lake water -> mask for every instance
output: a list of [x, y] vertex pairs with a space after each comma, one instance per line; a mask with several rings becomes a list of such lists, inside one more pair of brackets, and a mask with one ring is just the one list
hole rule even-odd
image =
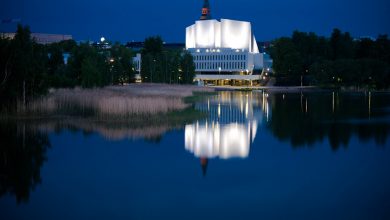
[[237, 219], [390, 219], [390, 94], [376, 93], [344, 93], [338, 92], [304, 93], [221, 92], [194, 104], [196, 110], [207, 113], [205, 117], [187, 124], [154, 124], [131, 127], [73, 121], [57, 122], [43, 120], [39, 122], [4, 122], [0, 124], [0, 219]]

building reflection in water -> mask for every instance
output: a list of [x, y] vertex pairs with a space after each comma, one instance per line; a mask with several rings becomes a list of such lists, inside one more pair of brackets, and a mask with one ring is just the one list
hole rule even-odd
[[263, 119], [263, 113], [267, 119], [270, 113], [267, 99], [268, 95], [264, 93], [255, 93], [221, 92], [215, 97], [211, 98], [205, 102], [196, 104], [195, 108], [200, 111], [208, 113], [208, 118], [202, 121], [198, 121], [192, 124], [186, 125], [185, 130], [185, 149], [194, 154], [195, 157], [200, 158], [203, 171], [204, 176], [205, 174], [209, 159], [216, 158], [224, 159], [237, 158], [248, 158], [251, 144], [253, 143], [257, 133], [259, 125]]

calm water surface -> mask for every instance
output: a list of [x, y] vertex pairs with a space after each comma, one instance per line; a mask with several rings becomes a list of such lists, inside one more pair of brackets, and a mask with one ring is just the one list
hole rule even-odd
[[285, 93], [269, 94], [261, 92], [222, 92], [193, 105], [195, 109], [207, 113], [207, 117], [182, 125], [158, 124], [133, 127], [71, 121], [67, 122], [4, 122], [0, 124], [0, 219], [237, 219], [390, 219], [390, 95], [374, 93]]

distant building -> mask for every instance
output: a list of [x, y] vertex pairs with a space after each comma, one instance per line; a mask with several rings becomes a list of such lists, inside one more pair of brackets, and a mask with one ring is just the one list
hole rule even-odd
[[135, 57], [133, 57], [133, 63], [134, 71], [136, 72], [135, 77], [135, 82], [140, 83], [142, 82], [141, 74], [141, 70], [142, 58], [140, 53], [137, 53]]
[[[126, 45], [126, 47], [132, 49], [134, 51], [139, 51], [143, 49], [144, 47], [144, 42], [128, 42]], [[183, 43], [165, 43], [164, 41], [163, 46], [166, 49], [176, 49], [181, 50], [185, 49], [185, 44]]]
[[192, 55], [194, 59], [195, 67], [197, 74], [195, 80], [201, 84], [236, 85], [252, 85], [260, 82], [262, 70], [271, 68], [272, 62], [267, 54], [261, 53], [258, 47], [255, 36], [253, 35], [250, 22], [232, 20], [228, 19], [222, 19], [219, 21], [211, 18], [209, 1], [205, 0], [202, 10], [201, 18], [192, 25], [186, 28], [186, 48]]
[[[31, 37], [36, 43], [41, 44], [48, 44], [55, 43], [66, 40], [72, 40], [72, 35], [53, 34], [41, 33], [31, 33]], [[7, 38], [12, 39], [14, 38], [16, 33], [2, 33], [0, 34], [1, 38]]]

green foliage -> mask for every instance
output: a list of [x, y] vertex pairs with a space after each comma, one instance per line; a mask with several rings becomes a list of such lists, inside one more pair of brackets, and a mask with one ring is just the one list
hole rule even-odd
[[161, 65], [162, 53], [163, 43], [161, 37], [157, 36], [156, 37], [152, 37], [146, 38], [144, 43], [144, 47], [141, 53], [142, 53], [141, 74], [143, 82], [160, 82], [160, 80], [157, 80], [158, 76], [161, 75], [161, 71], [162, 67]]
[[302, 72], [302, 61], [301, 56], [299, 52], [293, 42], [290, 38], [281, 38], [274, 41], [274, 46], [271, 52], [272, 56], [274, 60], [273, 67], [277, 75], [284, 75], [286, 74], [292, 76], [300, 75]]
[[343, 33], [338, 29], [334, 29], [331, 36], [330, 40], [330, 44], [332, 53], [332, 60], [343, 59], [349, 59], [353, 58], [354, 50], [353, 40], [348, 32]]
[[143, 82], [159, 83], [182, 84], [191, 84], [195, 75], [195, 67], [192, 56], [189, 53], [185, 52], [184, 53], [180, 50], [169, 50], [164, 48], [162, 39], [159, 37], [150, 37], [145, 40], [144, 48], [142, 51], [142, 57], [141, 74]]
[[192, 84], [195, 76], [195, 67], [192, 55], [190, 53], [186, 52], [182, 55], [180, 63], [180, 69], [182, 70], [181, 75], [181, 82], [184, 84]]
[[[271, 55], [274, 61], [273, 67], [279, 82], [286, 79], [292, 84], [299, 85], [301, 81], [296, 78], [301, 75], [306, 79], [313, 78], [310, 84], [317, 83], [324, 85], [362, 87], [382, 89], [390, 87], [390, 41], [386, 35], [380, 35], [375, 41], [368, 39], [353, 40], [348, 32], [343, 33], [338, 29], [334, 29], [330, 38], [319, 37], [313, 33], [307, 33], [295, 31], [291, 38], [280, 38], [274, 41], [271, 51]], [[307, 79], [302, 82], [307, 82]]]
[[108, 65], [107, 58], [95, 48], [87, 44], [82, 44], [72, 51], [68, 62], [68, 66], [69, 76], [73, 81], [73, 85], [80, 85], [87, 88], [94, 87], [98, 87], [102, 86], [107, 85], [110, 81], [108, 74]]
[[[31, 37], [30, 28], [19, 25], [14, 39], [8, 39], [0, 38], [0, 97], [2, 101], [0, 104], [0, 110], [15, 111], [18, 101], [25, 105], [33, 99], [41, 95], [45, 94], [50, 87], [58, 88], [79, 86], [86, 87], [99, 87], [111, 84], [118, 84], [129, 83], [134, 77], [132, 65], [132, 52], [122, 45], [118, 44], [113, 45], [112, 48], [101, 48], [85, 43], [78, 45], [75, 41], [71, 40], [64, 41], [47, 45], [36, 44]], [[64, 61], [64, 54], [70, 55], [66, 64]]]
[[87, 57], [82, 61], [81, 66], [81, 83], [82, 87], [86, 88], [90, 88], [103, 85], [102, 81], [103, 81], [101, 72], [99, 68], [96, 66], [98, 65], [97, 60], [91, 57]]
[[118, 84], [131, 83], [134, 78], [134, 73], [132, 63], [132, 54], [131, 50], [130, 50], [124, 46], [119, 44], [120, 43], [115, 43], [112, 47], [110, 51], [111, 52], [110, 65], [111, 84]]
[[155, 37], [150, 37], [145, 39], [143, 51], [142, 52], [146, 54], [150, 53], [156, 55], [161, 54], [163, 50], [163, 42], [160, 36], [153, 36]]
[[17, 31], [14, 40], [4, 39], [0, 39], [1, 53], [0, 74], [1, 78], [0, 91], [1, 104], [0, 108], [9, 107], [7, 108], [15, 109], [18, 100], [25, 104], [30, 100], [35, 97], [46, 92], [48, 86], [47, 79], [47, 71], [46, 67], [48, 60], [47, 53], [45, 47], [37, 44], [31, 39], [31, 35], [29, 27], [25, 27], [18, 25]]

